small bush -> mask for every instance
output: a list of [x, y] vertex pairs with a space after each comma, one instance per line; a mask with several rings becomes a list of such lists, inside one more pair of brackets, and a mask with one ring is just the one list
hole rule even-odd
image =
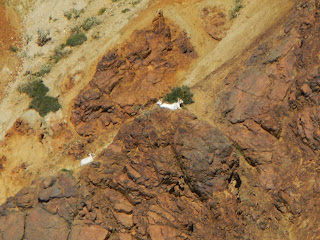
[[83, 33], [81, 32], [79, 33], [75, 32], [77, 33], [73, 33], [67, 40], [66, 45], [71, 46], [75, 46], [83, 44], [87, 39], [86, 35]]
[[79, 10], [75, 9], [73, 9], [74, 17], [75, 18], [79, 18], [82, 13], [84, 13], [84, 9]]
[[39, 72], [35, 74], [38, 76], [39, 77], [40, 77], [50, 72], [51, 70], [52, 65], [50, 64], [44, 64], [46, 65], [42, 65]]
[[12, 45], [10, 47], [10, 51], [15, 52], [17, 52], [19, 50], [18, 47], [16, 47]]
[[231, 19], [236, 18], [238, 16], [241, 9], [242, 7], [243, 9], [242, 0], [235, 0], [235, 6], [233, 10], [231, 12]]
[[73, 10], [66, 11], [64, 12], [64, 16], [69, 20], [71, 20], [72, 17], [76, 18], [75, 19], [80, 17], [81, 14], [84, 13], [84, 9], [79, 10], [75, 9], [71, 9]]
[[99, 20], [95, 17], [90, 17], [86, 19], [83, 24], [82, 27], [85, 31], [88, 31], [94, 26], [101, 24], [101, 21]]
[[42, 117], [46, 115], [50, 112], [54, 112], [58, 111], [61, 107], [61, 106], [59, 103], [58, 99], [50, 96], [38, 96], [34, 98], [33, 98], [32, 102], [31, 100], [30, 108], [35, 109]]
[[54, 55], [50, 56], [50, 61], [51, 59], [53, 63], [57, 63], [63, 58], [68, 56], [71, 52], [71, 50], [66, 50], [64, 49], [66, 45], [67, 44], [62, 44], [54, 50]]
[[164, 101], [171, 103], [177, 102], [178, 98], [182, 99], [183, 100], [183, 104], [190, 104], [194, 102], [193, 99], [193, 94], [190, 90], [190, 88], [186, 86], [181, 86], [183, 87], [176, 87], [172, 89], [170, 93], [169, 93], [164, 97]]
[[58, 101], [58, 99], [50, 96], [45, 95], [49, 90], [43, 83], [41, 80], [35, 80], [27, 85], [20, 88], [19, 91], [27, 94], [31, 97], [33, 98], [30, 104], [30, 108], [35, 109], [42, 117], [49, 113], [50, 111], [54, 112], [58, 111], [61, 107], [61, 106]]
[[130, 11], [130, 9], [128, 8], [126, 8], [121, 11], [122, 13], [126, 13]]
[[100, 9], [98, 13], [99, 16], [104, 14], [106, 12], [106, 8], [104, 7]]
[[33, 98], [46, 95], [46, 94], [49, 90], [48, 87], [45, 86], [41, 80], [36, 80], [19, 89], [19, 91], [27, 94], [31, 97]]
[[65, 172], [71, 174], [72, 176], [73, 172], [74, 171], [64, 168], [60, 169], [61, 172]]
[[68, 11], [66, 11], [65, 10], [64, 15], [68, 20], [71, 20], [72, 16], [72, 12]]
[[141, 1], [142, 0], [137, 0], [132, 2], [132, 6], [134, 7], [140, 3]]
[[50, 32], [48, 29], [47, 31], [41, 30], [39, 28], [38, 33], [37, 45], [42, 47], [43, 46], [49, 41], [51, 40], [51, 37], [49, 37], [50, 33]]

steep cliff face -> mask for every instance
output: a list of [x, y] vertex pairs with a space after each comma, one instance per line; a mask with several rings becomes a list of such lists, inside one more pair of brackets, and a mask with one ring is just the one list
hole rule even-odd
[[[173, 2], [143, 3], [146, 8], [128, 27], [121, 44], [111, 47], [97, 59], [90, 57], [84, 46], [61, 65], [59, 70], [45, 80], [61, 97], [63, 109], [41, 120], [35, 111], [29, 110], [19, 117], [0, 143], [0, 171], [7, 190], [12, 186], [10, 196], [0, 208], [0, 239], [256, 239], [316, 239], [320, 233], [318, 222], [320, 200], [319, 145], [320, 42], [320, 1], [298, 1], [290, 11], [293, 2], [284, 1], [281, 10], [274, 8], [274, 18], [267, 9], [280, 4], [275, 1], [258, 11], [253, 1], [244, 1], [244, 9], [236, 19], [230, 20], [229, 11], [235, 6], [230, 2], [209, 5], [209, 1], [191, 1], [187, 3], [178, 0]], [[195, 103], [182, 110], [172, 111], [155, 107], [154, 102], [172, 87], [183, 82], [190, 85], [195, 94]], [[97, 154], [93, 163], [82, 168], [78, 168], [79, 160], [89, 151]], [[49, 82], [51, 76], [63, 76], [62, 80]], [[80, 64], [87, 61], [94, 63], [90, 68]], [[62, 75], [61, 70], [71, 69], [69, 75]], [[269, 21], [262, 25], [261, 15]], [[164, 8], [164, 13], [154, 11], [160, 7]], [[251, 26], [258, 17], [261, 22]], [[62, 168], [66, 173], [55, 173]], [[88, 47], [95, 45], [89, 40]], [[88, 55], [82, 57], [81, 50]], [[16, 194], [21, 187], [28, 185]], [[152, 10], [152, 15], [145, 14]]]
[[[233, 69], [222, 82], [220, 90], [208, 105], [206, 110], [209, 120], [217, 123], [221, 131], [227, 135], [237, 146], [245, 162], [241, 164], [241, 172], [240, 177], [243, 183], [238, 195], [240, 211], [239, 217], [246, 222], [248, 237], [255, 239], [259, 236], [262, 240], [268, 237], [283, 239], [298, 239], [303, 238], [312, 239], [319, 235], [319, 229], [312, 217], [317, 215], [318, 195], [318, 178], [319, 153], [318, 146], [319, 118], [317, 109], [319, 96], [318, 87], [320, 56], [319, 31], [320, 27], [319, 14], [319, 2], [309, 2], [298, 3], [297, 7], [276, 31], [272, 30], [273, 34], [267, 34], [246, 56], [241, 58], [241, 62], [238, 67]], [[205, 93], [204, 88], [210, 84], [208, 79], [194, 87], [199, 90], [199, 95]], [[272, 235], [276, 228], [278, 234], [283, 231], [288, 233], [281, 235]], [[288, 228], [277, 224], [283, 222]], [[214, 108], [216, 115], [212, 114]]]

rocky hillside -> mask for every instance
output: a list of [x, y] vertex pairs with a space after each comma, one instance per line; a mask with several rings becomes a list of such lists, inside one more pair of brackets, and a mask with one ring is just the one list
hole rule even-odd
[[[6, 28], [0, 28], [2, 74], [0, 106], [0, 175], [0, 239], [216, 239], [318, 239], [320, 234], [318, 221], [320, 200], [319, 149], [320, 136], [318, 109], [320, 86], [320, 4], [319, 0], [303, 1], [228, 1], [127, 1], [121, 0], [103, 1], [97, 0], [73, 2], [40, 0], [36, 1], [19, 1], [9, 0], [0, 5], [0, 21]], [[173, 87], [184, 84], [189, 86], [194, 94], [194, 103], [176, 111], [160, 108], [154, 103]], [[80, 168], [80, 160], [91, 152], [95, 153], [94, 162]], [[53, 109], [49, 101], [58, 101], [60, 109]]]

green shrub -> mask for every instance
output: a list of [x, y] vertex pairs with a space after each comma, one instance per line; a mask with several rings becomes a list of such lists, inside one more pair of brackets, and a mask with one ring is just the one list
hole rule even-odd
[[134, 7], [140, 3], [141, 1], [142, 0], [137, 0], [132, 2], [132, 6]]
[[30, 108], [35, 109], [42, 117], [46, 115], [50, 112], [54, 112], [58, 111], [61, 107], [61, 106], [59, 103], [58, 99], [50, 96], [38, 96], [34, 98], [33, 98], [32, 102], [31, 100]]
[[38, 76], [39, 77], [40, 77], [50, 72], [51, 70], [52, 65], [50, 64], [45, 64], [43, 65], [42, 65], [39, 72], [35, 74]]
[[19, 50], [18, 47], [16, 47], [12, 45], [11, 44], [10, 49], [12, 52], [17, 52]]
[[236, 18], [239, 14], [241, 8], [243, 8], [242, 1], [243, 0], [235, 0], [235, 6], [233, 10], [231, 12], [231, 19]]
[[51, 40], [51, 37], [49, 37], [50, 33], [50, 32], [48, 29], [47, 31], [41, 30], [39, 28], [38, 33], [37, 45], [42, 47], [43, 46], [49, 41]]
[[36, 80], [19, 89], [19, 91], [27, 94], [31, 97], [33, 98], [46, 95], [46, 94], [49, 90], [48, 87], [45, 86], [41, 80]]
[[102, 15], [106, 12], [106, 8], [104, 7], [100, 9], [98, 13], [98, 15]]
[[64, 49], [66, 45], [67, 44], [61, 44], [59, 47], [55, 48], [54, 53], [54, 55], [50, 56], [50, 61], [51, 59], [53, 63], [57, 63], [58, 62], [63, 58], [68, 56], [71, 52], [71, 50], [66, 50]]
[[73, 172], [74, 171], [64, 168], [60, 169], [61, 172], [65, 172], [71, 174], [72, 176]]
[[58, 111], [61, 107], [61, 106], [58, 101], [58, 99], [50, 96], [45, 95], [49, 90], [43, 83], [41, 80], [35, 80], [27, 85], [20, 88], [19, 91], [27, 94], [31, 97], [33, 98], [30, 104], [30, 108], [35, 109], [42, 117], [49, 113], [50, 111], [54, 112]]
[[183, 100], [183, 104], [190, 104], [194, 102], [193, 99], [193, 94], [190, 90], [190, 88], [186, 86], [181, 86], [183, 87], [176, 87], [172, 89], [170, 93], [169, 93], [164, 97], [164, 101], [171, 103], [177, 102], [178, 98], [182, 99]]
[[128, 8], [123, 9], [121, 12], [124, 13], [129, 12], [131, 10]]
[[66, 11], [65, 10], [64, 15], [69, 21], [72, 17], [72, 12], [68, 11]]
[[81, 14], [84, 13], [84, 9], [79, 10], [75, 9], [71, 9], [73, 10], [66, 11], [64, 12], [64, 16], [69, 20], [71, 20], [72, 17], [76, 18], [75, 19], [80, 17]]
[[97, 18], [93, 16], [94, 17], [90, 17], [85, 20], [82, 26], [82, 28], [86, 31], [88, 31], [94, 26], [101, 24], [101, 21], [97, 19]]
[[83, 44], [87, 39], [86, 35], [84, 33], [80, 32], [81, 33], [75, 32], [77, 33], [73, 33], [67, 40], [66, 45], [71, 46], [75, 46]]
[[75, 9], [73, 9], [74, 17], [75, 18], [79, 18], [82, 13], [84, 13], [84, 9], [79, 10]]

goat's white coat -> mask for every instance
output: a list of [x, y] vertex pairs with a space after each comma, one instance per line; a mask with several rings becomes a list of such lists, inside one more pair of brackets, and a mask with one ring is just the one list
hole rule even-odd
[[87, 157], [81, 160], [80, 163], [81, 166], [91, 163], [93, 160], [94, 154], [90, 154], [92, 153], [88, 154], [89, 157]]
[[172, 104], [164, 103], [163, 104], [162, 100], [159, 100], [156, 104], [160, 106], [162, 108], [167, 108], [171, 110], [174, 110], [181, 109], [181, 106], [180, 106], [183, 102], [184, 101], [180, 99], [179, 98], [177, 102]]

